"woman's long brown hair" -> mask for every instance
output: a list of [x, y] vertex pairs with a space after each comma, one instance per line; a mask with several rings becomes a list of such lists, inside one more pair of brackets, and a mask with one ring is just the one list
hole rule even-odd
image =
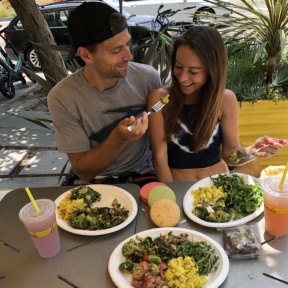
[[179, 47], [183, 45], [187, 46], [194, 50], [200, 58], [204, 66], [208, 73], [208, 79], [205, 85], [202, 87], [197, 105], [197, 109], [192, 112], [190, 124], [195, 124], [190, 148], [194, 151], [199, 151], [206, 145], [211, 137], [216, 124], [220, 116], [226, 83], [227, 63], [227, 54], [225, 45], [219, 32], [214, 28], [206, 26], [198, 26], [190, 29], [180, 36], [174, 42], [171, 60], [171, 69], [172, 83], [168, 106], [167, 104], [163, 112], [165, 123], [165, 134], [168, 140], [179, 131], [180, 127], [177, 121], [183, 108], [183, 95], [181, 91], [179, 83], [173, 73], [176, 59], [176, 53]]

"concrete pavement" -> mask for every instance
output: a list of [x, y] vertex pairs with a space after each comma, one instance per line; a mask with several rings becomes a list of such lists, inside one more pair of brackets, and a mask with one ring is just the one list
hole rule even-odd
[[70, 162], [67, 163], [67, 155], [62, 153], [57, 152], [56, 140], [52, 122], [43, 122], [48, 127], [43, 127], [33, 122], [36, 119], [43, 119], [51, 121], [47, 105], [44, 104], [47, 96], [41, 99], [21, 100], [22, 96], [37, 88], [37, 85], [28, 80], [26, 85], [15, 83], [16, 94], [14, 98], [10, 99], [5, 98], [0, 92], [0, 199], [2, 199], [7, 192], [17, 188], [50, 186], [61, 186], [64, 176], [59, 183], [59, 177], [66, 163], [64, 175], [68, 174], [71, 168]]

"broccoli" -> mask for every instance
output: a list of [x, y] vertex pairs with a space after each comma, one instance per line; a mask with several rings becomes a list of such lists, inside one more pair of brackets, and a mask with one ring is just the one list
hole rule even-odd
[[221, 210], [218, 210], [213, 213], [210, 213], [205, 219], [206, 221], [213, 222], [221, 223], [225, 222], [229, 222], [230, 218], [231, 220], [231, 216], [230, 214], [226, 212]]
[[215, 202], [214, 206], [215, 204], [215, 209], [226, 209], [225, 199], [224, 198], [220, 198]]
[[119, 266], [120, 273], [121, 272], [125, 274], [132, 274], [132, 270], [134, 266], [135, 265], [131, 262], [127, 261], [126, 262], [122, 262]]
[[122, 252], [124, 256], [128, 257], [134, 254], [136, 256], [140, 256], [142, 257], [145, 251], [146, 250], [141, 249], [133, 239], [132, 239], [125, 243], [122, 248]]
[[151, 274], [156, 276], [159, 275], [160, 271], [158, 265], [152, 262], [149, 264], [150, 270], [150, 272]]
[[243, 157], [244, 156], [242, 152], [240, 151], [232, 151], [234, 152], [230, 152], [228, 156], [229, 161], [234, 164], [237, 164]]
[[160, 257], [155, 255], [150, 255], [148, 256], [151, 262], [157, 264], [163, 263], [162, 262], [162, 261]]
[[69, 221], [70, 225], [74, 228], [77, 229], [86, 230], [88, 228], [89, 224], [89, 223], [84, 212], [80, 213], [75, 213], [70, 216]]
[[127, 219], [129, 211], [123, 208], [117, 209], [119, 208], [99, 207], [94, 208], [86, 207], [82, 209], [77, 210], [71, 215], [69, 219], [69, 223], [72, 227], [76, 229], [89, 230], [97, 230], [108, 229], [116, 226], [122, 223]]
[[227, 212], [227, 209], [225, 203], [225, 199], [223, 198], [219, 198], [215, 203], [211, 202], [206, 199], [202, 201], [200, 201], [198, 205], [193, 209], [192, 213], [199, 218], [209, 222], [214, 222], [219, 223], [228, 222], [232, 217], [231, 213]]
[[92, 203], [96, 202], [101, 200], [101, 194], [88, 186], [81, 186], [71, 190], [71, 195], [70, 199], [73, 200], [79, 199], [83, 199], [86, 204], [90, 207], [91, 207]]
[[193, 209], [192, 213], [196, 216], [201, 219], [205, 219], [209, 214], [205, 208], [198, 206], [197, 206]]
[[99, 222], [96, 216], [89, 214], [86, 217], [86, 218], [89, 223], [88, 229], [91, 230], [98, 230], [99, 228]]

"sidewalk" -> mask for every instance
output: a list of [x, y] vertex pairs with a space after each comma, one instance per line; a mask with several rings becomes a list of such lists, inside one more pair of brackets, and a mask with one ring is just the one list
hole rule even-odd
[[[57, 148], [55, 135], [52, 123], [46, 122], [47, 128], [38, 125], [26, 119], [44, 119], [51, 120], [47, 107], [44, 103], [47, 97], [43, 97], [42, 101], [35, 99], [21, 101], [22, 96], [35, 89], [37, 85], [27, 81], [28, 84], [24, 85], [20, 83], [15, 83], [16, 94], [14, 98], [10, 99], [5, 98], [0, 92], [0, 190], [0, 201], [8, 191], [18, 188], [52, 186], [60, 186], [64, 177], [59, 181], [60, 175], [68, 159], [66, 154], [57, 152]], [[71, 168], [70, 162], [68, 163], [64, 171], [64, 175], [68, 174]]]

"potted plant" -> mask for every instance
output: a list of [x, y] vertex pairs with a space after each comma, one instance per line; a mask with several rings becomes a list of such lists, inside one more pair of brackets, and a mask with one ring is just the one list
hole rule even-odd
[[[266, 56], [264, 50], [261, 55], [255, 62], [254, 60], [258, 50], [257, 44], [243, 41], [236, 45], [228, 45], [227, 47], [229, 58], [228, 64], [227, 87], [236, 93], [239, 104], [239, 126], [240, 140], [244, 146], [249, 145], [263, 135], [270, 135], [279, 138], [287, 138], [288, 134], [287, 132], [288, 122], [287, 113], [288, 115], [288, 60], [287, 55], [281, 59], [278, 57], [276, 64], [276, 69], [273, 75], [272, 83], [266, 83], [265, 78], [265, 62]], [[288, 150], [285, 149], [272, 158], [258, 159], [259, 164], [264, 168], [270, 165], [283, 165], [285, 157], [288, 159]]]
[[[255, 1], [240, 0], [242, 5], [236, 5], [230, 2], [225, 7], [234, 11], [226, 25], [228, 25], [221, 32], [227, 44], [228, 49], [229, 61], [227, 83], [227, 87], [235, 92], [239, 103], [239, 126], [240, 140], [244, 146], [249, 145], [258, 138], [263, 135], [268, 135], [280, 138], [287, 138], [288, 115], [288, 55], [285, 51], [285, 45], [287, 45], [288, 33], [288, 0], [264, 0], [267, 9], [261, 10]], [[288, 150], [285, 149], [272, 158], [258, 159], [263, 168], [270, 165], [282, 165], [287, 162]], [[216, 1], [212, 0], [204, 0], [206, 1], [217, 5]], [[219, 2], [218, 5], [224, 5]]]

